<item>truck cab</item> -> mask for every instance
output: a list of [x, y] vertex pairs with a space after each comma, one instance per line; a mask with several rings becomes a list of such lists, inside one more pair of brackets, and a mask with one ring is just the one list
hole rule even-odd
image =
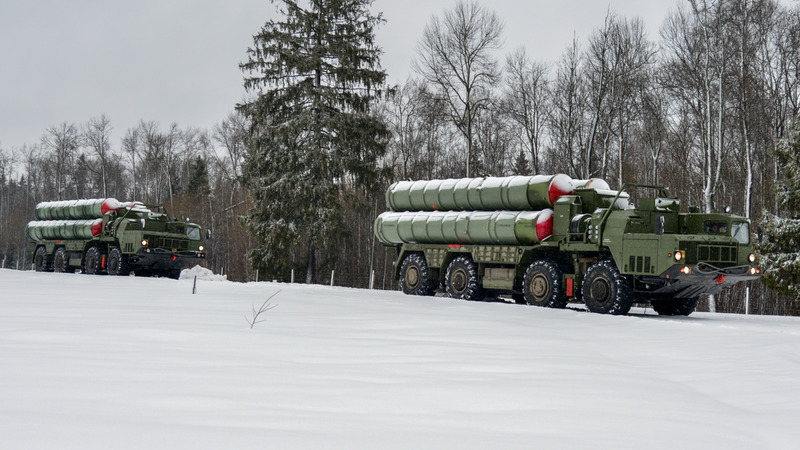
[[[626, 184], [612, 198], [608, 192], [578, 193], [582, 199], [593, 195], [596, 208], [584, 227], [573, 227], [578, 233], [571, 235], [571, 240], [564, 241], [564, 249], [580, 250], [580, 244], [597, 244], [601, 253], [607, 251], [615, 262], [619, 273], [630, 278], [632, 294], [637, 300], [651, 302], [656, 309], [668, 304], [686, 303], [696, 305], [698, 296], [714, 294], [741, 281], [755, 280], [760, 274], [751, 237], [749, 220], [743, 217], [729, 214], [689, 212], [680, 213], [680, 200], [670, 197], [665, 188], [659, 186]], [[634, 206], [625, 190], [630, 188], [639, 188], [651, 192], [656, 192], [656, 196], [640, 198]], [[561, 198], [559, 202], [570, 203], [570, 198]], [[569, 220], [582, 220], [578, 213]], [[556, 205], [556, 217], [559, 217], [559, 205]], [[615, 207], [602, 207], [611, 203]]]

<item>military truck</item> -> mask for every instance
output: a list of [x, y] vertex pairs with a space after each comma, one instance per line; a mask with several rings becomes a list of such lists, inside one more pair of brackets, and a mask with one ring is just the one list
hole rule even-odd
[[26, 235], [34, 242], [33, 258], [35, 271], [75, 272], [78, 268], [87, 274], [104, 274], [126, 276], [132, 272], [137, 276], [158, 276], [178, 278], [182, 269], [190, 262], [206, 258], [200, 225], [170, 218], [162, 206], [147, 206], [138, 202], [120, 202], [112, 198], [45, 202], [39, 203], [35, 209], [36, 220], [26, 224]]
[[[582, 301], [590, 312], [626, 315], [634, 303], [648, 303], [661, 315], [691, 315], [702, 295], [714, 294], [737, 283], [760, 277], [752, 242], [748, 219], [726, 213], [700, 214], [695, 206], [682, 213], [679, 200], [670, 196], [666, 188], [653, 185], [625, 184], [615, 192], [602, 179], [576, 180], [561, 174], [552, 176], [524, 176], [394, 182], [386, 192], [387, 211], [378, 216], [373, 229], [380, 243], [398, 248], [394, 274], [405, 294], [432, 295], [439, 290], [455, 298], [479, 300], [485, 297], [507, 295], [519, 303], [563, 309], [570, 301]], [[635, 206], [627, 190], [643, 194]]]

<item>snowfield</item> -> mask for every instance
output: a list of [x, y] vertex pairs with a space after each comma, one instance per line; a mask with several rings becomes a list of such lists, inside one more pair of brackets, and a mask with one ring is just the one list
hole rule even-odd
[[[641, 309], [626, 317], [602, 316], [575, 310], [552, 310], [509, 304], [406, 296], [400, 293], [317, 286], [198, 280], [196, 294], [192, 295], [192, 277], [181, 280], [0, 271], [0, 449], [332, 449], [677, 449], [796, 449], [800, 444], [800, 318], [767, 317], [696, 313], [689, 317], [663, 318]], [[246, 320], [271, 295], [280, 290], [262, 322], [251, 329]]]

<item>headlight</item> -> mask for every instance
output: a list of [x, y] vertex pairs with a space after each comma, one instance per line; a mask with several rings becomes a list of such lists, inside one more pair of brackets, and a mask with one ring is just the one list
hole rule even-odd
[[756, 258], [755, 254], [751, 253], [752, 254], [749, 254], [748, 258], [751, 263], [755, 262]]
[[680, 251], [676, 251], [674, 255], [675, 262], [676, 261], [681, 261], [683, 258], [683, 253]]
[[149, 243], [148, 240], [142, 240], [141, 243], [141, 245], [146, 247], [148, 244]]
[[199, 251], [203, 251], [204, 250], [204, 246], [200, 245], [198, 248]]
[[755, 267], [751, 267], [751, 270], [750, 268], [751, 275], [754, 275], [758, 272], [756, 268]]
[[691, 273], [691, 268], [688, 266], [684, 266], [681, 270], [681, 272], [687, 275]]

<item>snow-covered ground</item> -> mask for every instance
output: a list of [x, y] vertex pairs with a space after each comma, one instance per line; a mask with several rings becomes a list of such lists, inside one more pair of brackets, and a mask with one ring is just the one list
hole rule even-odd
[[[400, 293], [298, 285], [197, 280], [197, 293], [192, 295], [192, 279], [181, 280], [22, 272], [0, 269], [0, 448], [7, 449], [524, 449], [624, 449], [794, 449], [800, 446], [800, 319], [696, 313], [686, 318], [663, 318], [641, 309], [626, 317], [602, 316], [574, 310], [550, 310], [504, 303], [481, 303], [405, 296]], [[246, 320], [271, 295], [277, 292], [263, 321], [251, 329]]]

